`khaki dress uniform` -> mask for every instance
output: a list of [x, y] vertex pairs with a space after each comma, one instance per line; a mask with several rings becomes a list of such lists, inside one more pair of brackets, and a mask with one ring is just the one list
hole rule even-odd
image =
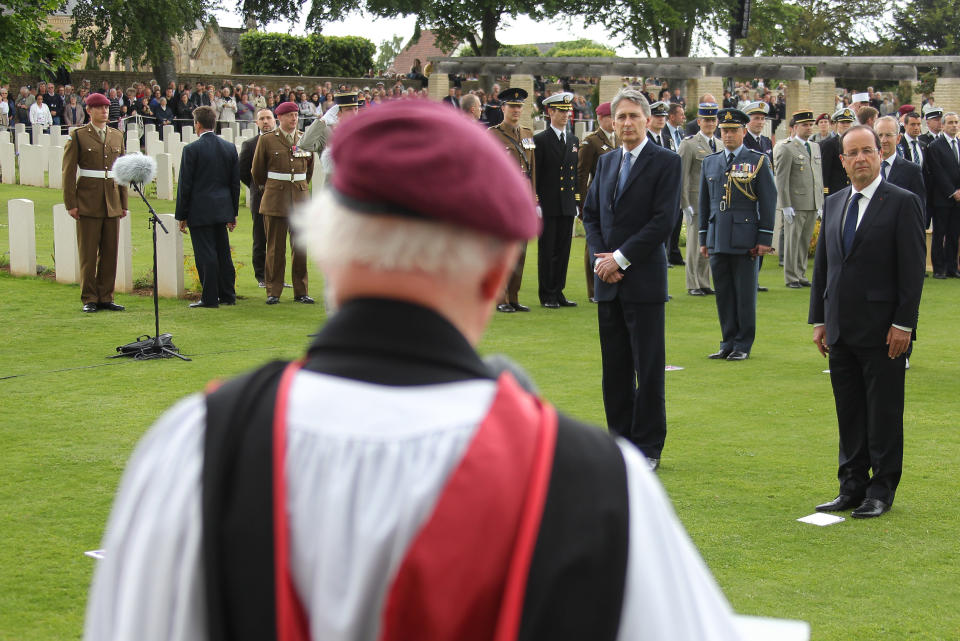
[[[503, 121], [499, 124], [489, 129], [497, 141], [504, 146], [507, 152], [517, 163], [521, 170], [530, 179], [531, 191], [535, 188], [536, 166], [534, 153], [535, 145], [533, 138], [534, 134], [532, 130], [526, 127], [519, 127], [515, 129]], [[506, 289], [498, 303], [518, 304], [518, 294], [521, 286], [526, 250], [526, 243], [524, 243], [516, 265], [508, 281]]]
[[124, 139], [120, 130], [107, 126], [102, 141], [98, 130], [91, 124], [73, 130], [66, 144], [62, 164], [62, 188], [64, 204], [67, 210], [78, 208], [77, 235], [81, 280], [81, 299], [84, 304], [113, 302], [119, 237], [119, 220], [128, 208], [128, 190], [115, 182], [112, 170], [115, 160], [124, 154]]
[[[685, 273], [687, 290], [710, 290], [711, 278], [709, 260], [700, 254], [698, 241], [700, 225], [699, 214], [699, 205], [702, 163], [705, 158], [716, 152], [710, 145], [710, 140], [703, 134], [699, 132], [682, 140], [678, 150], [682, 163], [682, 183], [680, 204], [682, 210], [687, 211], [691, 207], [693, 212], [691, 220], [687, 224], [687, 240], [685, 256]], [[718, 150], [723, 147], [719, 139], [713, 138], [714, 147]]]
[[305, 249], [297, 246], [288, 219], [295, 206], [310, 200], [311, 195], [309, 183], [312, 178], [314, 163], [314, 153], [298, 147], [302, 134], [295, 131], [292, 146], [280, 128], [273, 132], [260, 136], [254, 156], [251, 173], [255, 182], [264, 188], [259, 210], [263, 217], [266, 237], [266, 253], [264, 273], [267, 295], [279, 298], [282, 294], [286, 264], [286, 240], [289, 231], [291, 240], [292, 262], [292, 281], [295, 297], [307, 296], [307, 262]]
[[[582, 196], [582, 200], [586, 198], [587, 191], [596, 171], [597, 163], [600, 156], [617, 148], [612, 135], [608, 137], [604, 130], [599, 129], [587, 135], [582, 142], [578, 154], [578, 188], [577, 193]], [[585, 245], [584, 263], [588, 297], [594, 299], [594, 257], [590, 255], [589, 247]]]
[[809, 257], [809, 248], [817, 218], [817, 212], [822, 210], [824, 197], [821, 151], [817, 143], [809, 142], [809, 153], [803, 141], [791, 137], [774, 148], [774, 167], [778, 198], [777, 208], [781, 211], [786, 207], [794, 207], [794, 218], [792, 222], [784, 221], [784, 276], [786, 284], [798, 283], [808, 286], [810, 282], [805, 278]]

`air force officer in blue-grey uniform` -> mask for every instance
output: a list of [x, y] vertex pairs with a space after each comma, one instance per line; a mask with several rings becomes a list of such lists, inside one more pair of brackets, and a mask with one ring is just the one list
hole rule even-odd
[[755, 336], [758, 258], [771, 250], [777, 194], [769, 157], [763, 153], [746, 148], [743, 143], [744, 128], [750, 117], [736, 109], [723, 109], [717, 113], [724, 149], [705, 158], [702, 164], [699, 204], [700, 221], [699, 242], [701, 255], [710, 259], [722, 336], [721, 348], [708, 358], [735, 361], [748, 359]]

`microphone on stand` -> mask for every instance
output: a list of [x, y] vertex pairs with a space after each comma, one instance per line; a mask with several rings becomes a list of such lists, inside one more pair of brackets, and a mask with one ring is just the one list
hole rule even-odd
[[135, 188], [153, 180], [157, 173], [157, 162], [151, 157], [137, 152], [120, 157], [114, 162], [113, 171], [116, 177], [116, 181], [124, 186]]

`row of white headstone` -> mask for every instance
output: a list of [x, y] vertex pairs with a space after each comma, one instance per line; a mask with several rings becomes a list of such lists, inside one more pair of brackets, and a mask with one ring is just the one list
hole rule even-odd
[[[13, 199], [8, 201], [8, 221], [10, 256], [10, 270], [13, 275], [35, 276], [37, 272], [34, 202], [27, 199]], [[158, 214], [169, 233], [164, 234], [162, 229], [157, 228], [157, 267], [158, 295], [165, 297], [181, 297], [184, 293], [183, 238], [173, 214]], [[76, 221], [68, 214], [63, 203], [53, 206], [54, 254], [56, 281], [63, 283], [80, 283], [79, 256], [77, 242]], [[130, 293], [133, 289], [131, 226], [131, 215], [119, 220], [119, 236], [117, 269], [115, 287], [117, 292]]]

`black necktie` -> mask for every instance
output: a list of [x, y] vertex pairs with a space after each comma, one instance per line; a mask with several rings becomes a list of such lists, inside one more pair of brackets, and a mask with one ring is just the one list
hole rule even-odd
[[862, 195], [856, 192], [852, 197], [846, 213], [846, 217], [843, 228], [843, 243], [844, 255], [848, 255], [853, 243], [857, 227], [859, 211], [858, 203]]
[[655, 139], [657, 144], [660, 146], [663, 146], [663, 143], [661, 139], [661, 135], [659, 134], [657, 134]]
[[731, 152], [727, 154], [727, 170], [729, 171], [733, 163], [734, 159], [734, 153]]
[[709, 141], [709, 145], [712, 151], [715, 152], [716, 152], [716, 148], [714, 139], [711, 137]]
[[920, 164], [921, 162], [916, 140], [912, 140], [911, 142], [913, 158], [912, 159], [916, 164]]
[[561, 147], [564, 147], [565, 139], [565, 137], [563, 133], [561, 133], [559, 137]]
[[884, 180], [887, 180], [888, 176], [889, 166], [889, 162], [885, 160], [882, 164], [882, 176]]

